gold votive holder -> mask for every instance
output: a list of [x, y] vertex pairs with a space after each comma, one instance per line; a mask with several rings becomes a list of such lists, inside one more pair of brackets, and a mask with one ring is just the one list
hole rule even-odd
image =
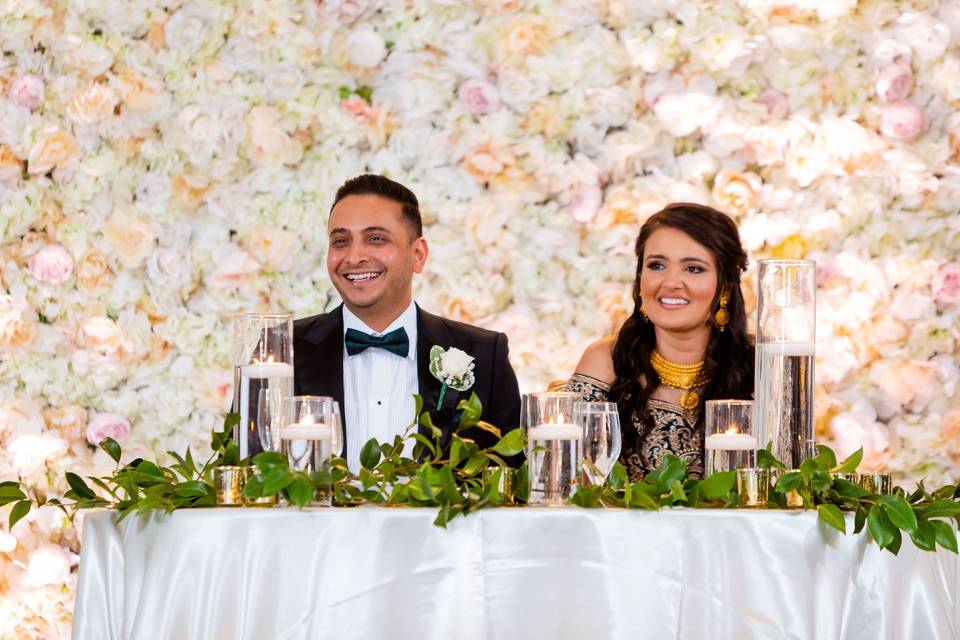
[[485, 487], [489, 487], [493, 483], [498, 471], [500, 471], [496, 486], [499, 492], [509, 501], [513, 500], [515, 492], [515, 475], [513, 469], [506, 467], [495, 467], [486, 468], [483, 472], [483, 483]]
[[789, 491], [784, 494], [785, 500], [785, 506], [792, 509], [795, 508], [803, 508], [804, 506], [802, 497], [800, 493], [794, 490], [795, 491]]
[[849, 482], [855, 485], [859, 483], [859, 474], [854, 472], [834, 472], [830, 474], [833, 480], [841, 479]]
[[890, 495], [893, 491], [893, 484], [891, 474], [885, 473], [868, 473], [859, 475], [860, 486], [866, 491], [872, 494], [879, 495]]
[[278, 498], [276, 494], [269, 496], [265, 496], [257, 498], [247, 498], [245, 501], [246, 506], [255, 507], [269, 507], [274, 506], [278, 503]]
[[242, 506], [245, 502], [242, 492], [251, 471], [250, 467], [234, 466], [220, 466], [213, 469], [213, 478], [217, 504], [223, 506]]
[[737, 488], [740, 506], [744, 508], [766, 508], [768, 500], [771, 481], [771, 471], [766, 468], [740, 468], [736, 470]]

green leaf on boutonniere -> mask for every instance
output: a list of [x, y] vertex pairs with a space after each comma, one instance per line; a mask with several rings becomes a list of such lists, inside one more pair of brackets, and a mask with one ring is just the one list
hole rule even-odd
[[836, 505], [830, 504], [822, 504], [817, 507], [820, 520], [842, 533], [846, 534], [846, 523], [844, 515]]
[[524, 447], [525, 434], [522, 429], [518, 428], [511, 431], [501, 438], [499, 442], [493, 447], [493, 451], [503, 456], [513, 456], [518, 454], [523, 451]]
[[831, 471], [838, 473], [852, 473], [856, 471], [863, 457], [863, 448], [861, 447], [849, 456], [839, 465], [834, 467]]
[[364, 445], [360, 453], [360, 462], [363, 467], [367, 469], [374, 469], [380, 461], [381, 457], [381, 453], [379, 443], [375, 438], [371, 438]]

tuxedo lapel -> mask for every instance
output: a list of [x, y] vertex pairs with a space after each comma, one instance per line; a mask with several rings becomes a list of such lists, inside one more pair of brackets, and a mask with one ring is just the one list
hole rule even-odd
[[[434, 416], [438, 414], [446, 423], [452, 421], [461, 392], [451, 388], [447, 389], [439, 413], [437, 409], [437, 403], [440, 395], [441, 383], [429, 370], [430, 360], [430, 351], [433, 346], [440, 346], [445, 350], [451, 347], [463, 348], [450, 331], [443, 319], [423, 311], [418, 305], [417, 310], [418, 325], [417, 332], [417, 361], [419, 393], [424, 401], [424, 409], [429, 410]], [[424, 427], [420, 426], [421, 433], [425, 433]]]
[[[342, 305], [331, 312], [317, 317], [312, 324], [302, 335], [302, 340], [295, 350], [295, 355], [300, 394], [332, 396], [338, 403], [343, 421], [344, 436], [347, 428], [344, 401], [343, 365], [343, 322]], [[344, 450], [342, 456], [346, 457], [346, 442], [344, 442]]]

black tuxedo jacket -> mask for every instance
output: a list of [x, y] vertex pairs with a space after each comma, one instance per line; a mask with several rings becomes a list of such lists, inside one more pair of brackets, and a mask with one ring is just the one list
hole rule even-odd
[[[430, 411], [435, 425], [448, 433], [453, 426], [458, 402], [476, 392], [482, 404], [482, 419], [498, 427], [503, 435], [520, 425], [520, 399], [517, 379], [508, 359], [508, 347], [506, 335], [429, 314], [417, 306], [417, 362], [419, 394], [424, 398], [424, 409]], [[332, 396], [343, 407], [344, 395], [343, 372], [344, 334], [342, 305], [333, 311], [294, 321], [295, 394]], [[442, 384], [429, 371], [429, 350], [435, 345], [458, 348], [475, 358], [475, 385], [462, 393], [448, 387], [440, 412], [435, 411]], [[491, 446], [497, 441], [494, 435], [479, 429], [473, 429], [463, 435], [473, 438], [481, 447]], [[342, 456], [347, 457], [345, 442]], [[343, 429], [350, 430], [350, 424], [345, 424]], [[346, 423], [346, 411], [341, 411]]]

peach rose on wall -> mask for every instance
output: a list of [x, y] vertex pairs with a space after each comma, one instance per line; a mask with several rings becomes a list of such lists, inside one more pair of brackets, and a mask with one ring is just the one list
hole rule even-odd
[[23, 164], [20, 158], [16, 156], [10, 148], [4, 145], [0, 145], [0, 181], [6, 181], [11, 182], [15, 181], [21, 177], [23, 169]]
[[15, 299], [7, 294], [0, 294], [0, 345], [12, 347], [20, 347], [28, 345], [35, 339], [38, 329], [35, 314], [23, 299]]
[[83, 346], [87, 349], [105, 356], [114, 356], [123, 351], [131, 351], [131, 345], [120, 327], [111, 319], [105, 316], [95, 316], [84, 321], [81, 328], [83, 336]]
[[31, 149], [28, 156], [28, 171], [32, 174], [42, 174], [65, 164], [79, 152], [76, 140], [70, 133], [54, 127], [44, 131], [42, 136]]
[[119, 96], [115, 90], [102, 84], [92, 84], [84, 90], [76, 94], [67, 106], [67, 112], [71, 119], [81, 125], [92, 125], [112, 115], [119, 101]]
[[82, 258], [76, 268], [76, 275], [77, 287], [80, 292], [88, 295], [108, 288], [112, 285], [114, 275], [107, 263], [106, 257], [99, 251], [93, 250]]
[[751, 172], [741, 173], [722, 169], [715, 177], [712, 192], [712, 196], [719, 209], [733, 216], [739, 216], [745, 214], [756, 206], [757, 197], [762, 186], [762, 180], [759, 176]]
[[154, 249], [155, 241], [155, 235], [151, 227], [131, 211], [117, 209], [104, 226], [103, 234], [112, 247], [112, 255], [116, 256], [122, 266], [129, 269], [139, 268]]

